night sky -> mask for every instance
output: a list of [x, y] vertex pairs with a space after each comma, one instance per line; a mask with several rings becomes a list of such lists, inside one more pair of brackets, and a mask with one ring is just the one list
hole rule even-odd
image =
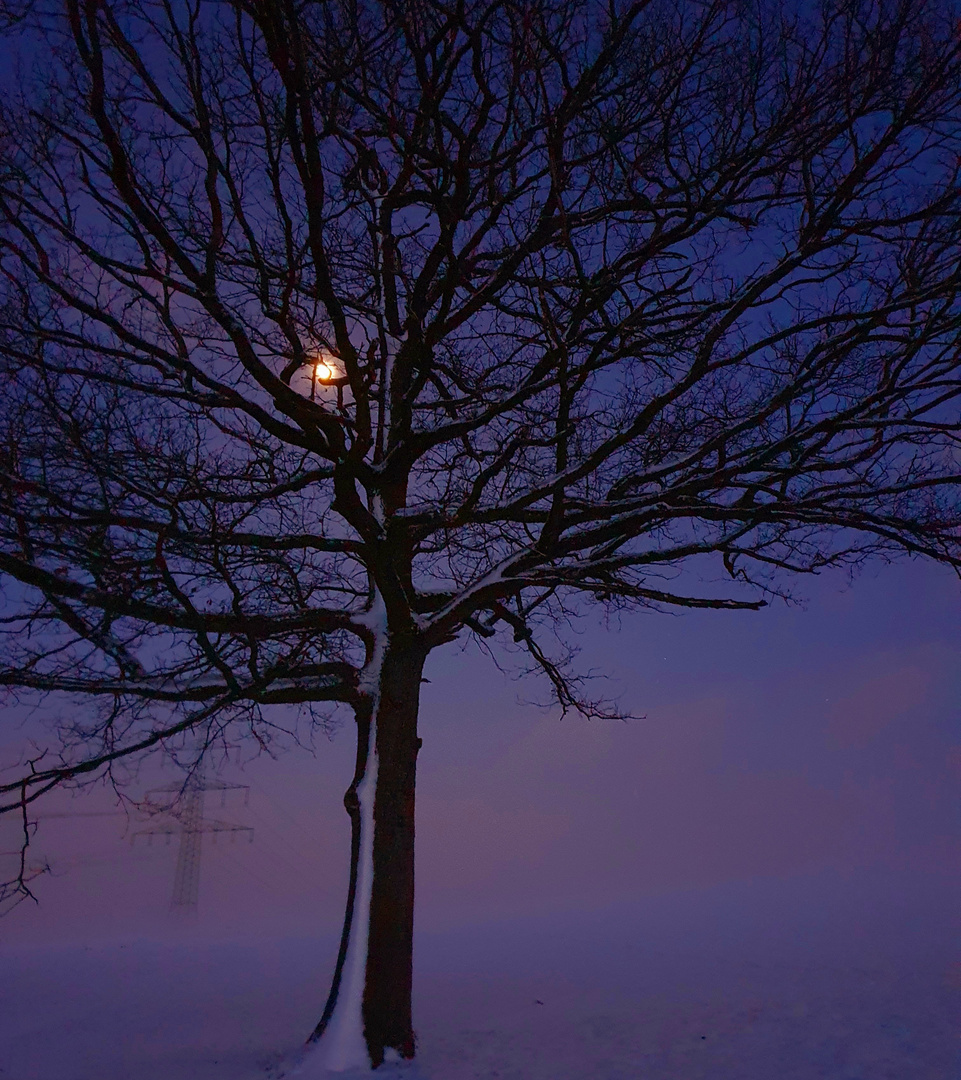
[[[952, 572], [923, 562], [871, 567], [849, 587], [837, 572], [795, 582], [803, 607], [775, 603], [760, 612], [639, 613], [624, 617], [619, 627], [582, 626], [580, 666], [608, 674], [594, 689], [616, 695], [622, 708], [647, 717], [627, 722], [588, 721], [517, 702], [545, 692], [533, 682], [511, 682], [478, 652], [449, 646], [430, 659], [422, 708], [418, 816], [418, 921], [420, 928], [466, 928], [481, 921], [600, 910], [607, 905], [749, 879], [830, 877], [841, 889], [889, 879], [913, 882], [919, 894], [956, 891], [959, 879], [957, 785], [961, 775], [959, 582]], [[339, 925], [347, 873], [348, 823], [340, 801], [352, 770], [353, 732], [347, 723], [329, 742], [320, 737], [315, 758], [302, 750], [228, 769], [222, 776], [251, 786], [248, 808], [239, 792], [209, 796], [206, 815], [255, 827], [255, 841], [206, 838], [196, 932], [214, 938], [335, 933]], [[129, 836], [145, 825], [116, 817], [49, 817], [35, 842], [55, 871], [35, 885], [40, 905], [24, 904], [0, 923], [0, 942], [93, 942], [134, 936], [165, 937], [173, 927], [167, 909], [177, 846]], [[38, 812], [110, 810], [110, 794], [95, 790], [77, 800], [56, 794]], [[132, 792], [175, 778], [169, 769], [146, 774]], [[5, 729], [3, 753], [9, 763], [23, 734]], [[15, 829], [9, 818], [0, 824], [4, 850]]]

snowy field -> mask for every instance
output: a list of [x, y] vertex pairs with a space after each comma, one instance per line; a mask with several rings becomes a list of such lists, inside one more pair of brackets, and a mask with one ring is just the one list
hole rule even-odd
[[[667, 894], [615, 908], [453, 928], [440, 933], [419, 929], [415, 1004], [420, 1043], [416, 1077], [432, 1080], [955, 1080], [961, 1078], [958, 1025], [961, 983], [954, 895], [950, 882], [906, 874], [848, 879], [835, 875], [722, 885], [707, 891]], [[82, 947], [19, 948], [8, 943], [0, 953], [0, 1076], [5, 1080], [260, 1080], [280, 1076], [319, 1013], [334, 946], [332, 938], [219, 941], [184, 928], [163, 941], [117, 941]]]

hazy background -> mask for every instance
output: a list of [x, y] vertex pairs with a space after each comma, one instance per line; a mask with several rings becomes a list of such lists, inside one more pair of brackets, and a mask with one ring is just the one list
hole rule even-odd
[[[489, 920], [548, 920], [702, 890], [750, 880], [796, 881], [800, 905], [812, 880], [830, 883], [812, 898], [848, 894], [869, 916], [871, 904], [899, 907], [906, 922], [949, 910], [959, 894], [957, 785], [961, 772], [959, 583], [953, 572], [926, 564], [904, 562], [867, 571], [848, 589], [840, 574], [799, 581], [804, 608], [775, 604], [759, 612], [646, 613], [625, 617], [619, 627], [584, 631], [581, 664], [605, 673], [622, 707], [647, 718], [628, 722], [585, 721], [517, 703], [542, 689], [506, 679], [484, 656], [450, 646], [431, 657], [424, 689], [418, 786], [418, 918], [420, 930], [452, 931], [467, 946], [470, 926]], [[348, 822], [340, 799], [353, 771], [353, 730], [347, 724], [330, 742], [319, 741], [315, 757], [297, 750], [275, 761], [265, 757], [220, 776], [251, 787], [247, 807], [240, 792], [207, 795], [207, 816], [254, 827], [254, 840], [204, 837], [199, 913], [190, 933], [217, 941], [333, 934], [339, 927], [347, 874]], [[182, 933], [168, 913], [177, 844], [130, 836], [146, 825], [118, 816], [45, 817], [34, 845], [54, 871], [35, 883], [39, 906], [27, 902], [0, 922], [0, 944], [85, 943]], [[43, 814], [112, 810], [110, 793], [95, 790], [78, 799], [55, 795], [38, 809]], [[12, 711], [0, 734], [0, 754], [9, 763], [23, 737]], [[0, 851], [11, 848], [16, 823], [0, 819]], [[174, 780], [170, 769], [145, 776], [140, 788]], [[764, 918], [774, 918], [786, 892], [775, 890]]]

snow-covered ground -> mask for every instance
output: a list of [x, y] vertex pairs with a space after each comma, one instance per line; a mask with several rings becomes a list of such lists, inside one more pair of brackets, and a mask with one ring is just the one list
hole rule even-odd
[[[415, 1008], [419, 1039], [418, 1076], [430, 1080], [945, 1080], [961, 1078], [958, 1026], [961, 980], [955, 910], [958, 900], [950, 879], [903, 874], [847, 877], [836, 872], [815, 877], [733, 883], [698, 892], [675, 892], [595, 911], [558, 913], [435, 931], [419, 928]], [[0, 1074], [3, 1080], [255, 1080], [278, 1075], [318, 1016], [334, 949], [334, 938], [214, 941], [186, 929], [164, 941], [117, 941], [82, 947], [4, 947], [0, 955]]]

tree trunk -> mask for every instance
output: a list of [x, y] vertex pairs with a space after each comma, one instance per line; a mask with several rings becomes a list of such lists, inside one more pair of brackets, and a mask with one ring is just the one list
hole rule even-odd
[[416, 760], [420, 742], [416, 730], [424, 652], [414, 644], [391, 640], [382, 657], [378, 685], [369, 712], [358, 711], [358, 749], [354, 779], [344, 798], [352, 826], [351, 867], [344, 927], [330, 993], [321, 1019], [311, 1037], [325, 1068], [335, 1071], [367, 1065], [377, 1068], [391, 1049], [402, 1058], [413, 1058], [415, 1047], [411, 1008], [414, 883], [414, 825]]

